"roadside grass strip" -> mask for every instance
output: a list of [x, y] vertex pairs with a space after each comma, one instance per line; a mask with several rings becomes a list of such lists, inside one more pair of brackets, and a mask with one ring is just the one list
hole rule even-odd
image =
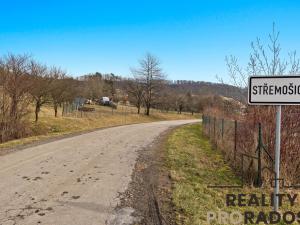
[[[257, 219], [258, 215], [262, 216], [262, 212], [268, 219], [269, 213], [273, 211], [271, 204], [271, 195], [272, 191], [271, 187], [258, 189], [250, 186], [242, 188], [211, 188], [207, 185], [241, 185], [240, 179], [236, 177], [232, 170], [224, 160], [221, 152], [212, 148], [212, 146], [207, 138], [202, 136], [202, 129], [201, 124], [194, 124], [181, 127], [172, 132], [167, 141], [166, 146], [166, 165], [169, 171], [172, 182], [172, 199], [175, 210], [177, 224], [195, 225], [216, 224], [231, 224], [238, 219], [234, 213], [235, 211], [245, 216], [245, 212], [250, 212], [254, 214], [253, 221], [246, 224], [267, 224]], [[287, 210], [294, 212], [296, 216], [300, 210], [298, 198], [292, 207], [290, 203], [284, 195], [283, 205], [280, 207], [280, 211], [283, 215]], [[235, 201], [236, 205], [227, 206], [226, 195], [232, 195], [237, 196], [243, 194], [241, 202]], [[207, 216], [208, 212], [216, 212], [216, 219], [208, 222]], [[222, 212], [227, 213], [228, 218], [223, 219], [219, 217]], [[292, 191], [286, 191], [282, 194], [292, 194]], [[288, 224], [300, 224], [296, 221]], [[272, 224], [287, 224], [282, 222]], [[244, 224], [244, 218], [242, 222], [237, 224]], [[239, 207], [239, 203], [245, 204]], [[232, 215], [232, 220], [228, 217]]]

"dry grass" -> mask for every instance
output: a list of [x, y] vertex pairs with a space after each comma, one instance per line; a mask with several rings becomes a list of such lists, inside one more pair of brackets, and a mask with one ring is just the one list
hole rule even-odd
[[175, 112], [163, 113], [152, 109], [150, 117], [143, 114], [136, 114], [136, 107], [123, 106], [119, 106], [117, 110], [113, 110], [109, 107], [94, 105], [96, 106], [89, 106], [95, 108], [95, 112], [74, 112], [65, 117], [61, 116], [62, 112], [60, 108], [56, 119], [54, 116], [54, 111], [50, 105], [42, 107], [40, 114], [39, 122], [37, 124], [33, 122], [34, 118], [33, 111], [28, 115], [29, 117], [32, 134], [30, 137], [14, 140], [0, 144], [0, 148], [7, 148], [30, 143], [36, 141], [43, 140], [51, 137], [60, 136], [73, 133], [92, 130], [94, 129], [114, 126], [137, 123], [151, 122], [165, 120], [200, 118], [200, 115], [183, 114], [179, 115]]

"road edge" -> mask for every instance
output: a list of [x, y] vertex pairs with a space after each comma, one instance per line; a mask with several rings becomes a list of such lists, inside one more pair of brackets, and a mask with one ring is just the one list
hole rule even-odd
[[[126, 191], [119, 196], [120, 204], [115, 209], [115, 214], [121, 213], [123, 209], [133, 209], [132, 217], [136, 219], [133, 224], [138, 225], [176, 225], [175, 216], [175, 209], [172, 200], [172, 182], [170, 174], [166, 164], [166, 146], [168, 139], [173, 132], [177, 129], [184, 126], [190, 125], [191, 123], [172, 127], [162, 133], [159, 137], [155, 139], [151, 145], [144, 149], [139, 151], [139, 153], [131, 178], [131, 180]], [[127, 223], [121, 223], [125, 225]]]
[[67, 138], [69, 138], [98, 131], [111, 128], [126, 126], [131, 125], [143, 124], [160, 122], [175, 121], [173, 120], [159, 120], [161, 121], [157, 121], [138, 123], [122, 124], [109, 126], [97, 128], [69, 133], [59, 135], [55, 136], [50, 136], [40, 140], [34, 140], [31, 142], [24, 144], [18, 144], [12, 147], [6, 147], [0, 148], [0, 157], [14, 152], [41, 145], [49, 143]]

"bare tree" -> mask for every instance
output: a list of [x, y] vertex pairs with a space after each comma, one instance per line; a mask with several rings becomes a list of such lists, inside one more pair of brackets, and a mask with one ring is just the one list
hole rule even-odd
[[170, 86], [166, 85], [165, 87], [160, 90], [159, 95], [157, 99], [155, 99], [155, 108], [159, 109], [162, 111], [168, 112], [170, 110], [176, 110], [176, 100], [177, 94]]
[[243, 88], [248, 87], [248, 76], [263, 75], [271, 76], [287, 74], [294, 75], [300, 73], [300, 64], [299, 60], [296, 56], [296, 51], [290, 52], [289, 55], [289, 60], [281, 59], [281, 46], [279, 42], [279, 38], [280, 32], [276, 31], [275, 24], [273, 24], [273, 28], [271, 33], [269, 35], [269, 43], [266, 48], [261, 42], [260, 38], [257, 38], [256, 41], [251, 43], [252, 52], [250, 54], [248, 65], [244, 68], [238, 64], [238, 60], [237, 57], [231, 55], [228, 57], [226, 57], [226, 61], [228, 69], [229, 74], [232, 80], [231, 82], [236, 86]]
[[128, 80], [127, 83], [126, 88], [129, 95], [130, 102], [136, 106], [137, 108], [137, 113], [140, 114], [140, 110], [142, 106], [143, 102], [144, 92], [144, 86], [140, 79], [135, 78], [137, 79], [132, 80]]
[[[299, 60], [296, 55], [296, 50], [288, 54], [289, 56], [288, 60], [284, 59], [282, 56], [281, 46], [279, 42], [279, 37], [280, 33], [275, 29], [275, 25], [274, 23], [272, 31], [269, 35], [269, 45], [264, 45], [258, 37], [256, 41], [251, 43], [252, 51], [247, 66], [243, 68], [238, 62], [237, 57], [231, 56], [227, 57], [226, 60], [229, 74], [232, 79], [233, 84], [240, 87], [242, 89], [248, 87], [248, 77], [258, 75], [274, 76], [275, 75], [292, 75], [299, 74], [300, 70], [299, 64]], [[290, 179], [295, 179], [290, 174], [299, 174], [300, 162], [299, 153], [299, 148], [300, 144], [297, 134], [299, 125], [300, 127], [299, 115], [297, 106], [284, 106], [283, 108], [282, 125], [284, 128], [281, 135], [282, 161], [282, 172], [285, 176], [285, 180]], [[255, 106], [247, 106], [246, 112], [243, 116], [245, 120], [255, 125], [262, 122], [263, 128], [263, 133], [266, 138], [266, 144], [268, 151], [274, 154], [274, 140], [275, 130], [274, 119], [276, 111], [274, 106], [257, 107]], [[238, 135], [245, 140], [249, 139], [249, 134], [241, 132]], [[252, 149], [248, 145], [246, 149]], [[296, 181], [297, 183], [299, 181], [298, 176]]]
[[176, 101], [176, 105], [177, 113], [180, 114], [181, 114], [185, 106], [186, 101], [185, 100], [185, 96], [183, 95], [178, 95]]
[[186, 104], [186, 110], [190, 112], [191, 112], [192, 116], [197, 110], [196, 104], [197, 106], [196, 100], [191, 91], [188, 91], [186, 94], [185, 98]]
[[85, 97], [92, 100], [98, 99], [103, 95], [103, 91], [105, 83], [105, 81], [104, 81], [101, 73], [96, 72], [95, 74], [91, 74], [84, 76], [85, 87], [84, 88], [84, 97]]
[[1, 141], [3, 142], [8, 140], [12, 138], [17, 138], [21, 136], [25, 131], [24, 120], [23, 122], [24, 117], [28, 112], [27, 108], [29, 103], [28, 92], [30, 88], [30, 85], [28, 73], [29, 69], [28, 64], [30, 57], [26, 55], [17, 55], [9, 54], [0, 59], [0, 71], [1, 93], [1, 123], [0, 127], [1, 131]]
[[104, 83], [103, 90], [104, 94], [109, 97], [113, 100], [117, 100], [115, 99], [114, 99], [116, 92], [116, 87], [115, 85], [117, 80], [119, 80], [119, 77], [112, 73], [108, 74], [105, 74], [103, 75], [104, 79]]
[[60, 82], [62, 82], [64, 87], [65, 87], [65, 90], [62, 97], [63, 100], [62, 105], [63, 105], [62, 116], [64, 116], [66, 112], [65, 109], [65, 103], [68, 105], [73, 103], [76, 97], [80, 96], [84, 96], [84, 91], [83, 89], [85, 88], [81, 81], [74, 79], [70, 77], [66, 77]]
[[47, 102], [49, 102], [50, 96], [50, 85], [52, 80], [50, 79], [49, 74], [47, 70], [47, 67], [36, 62], [32, 60], [30, 63], [30, 78], [32, 82], [32, 87], [29, 91], [34, 101], [35, 107], [35, 122], [38, 122], [39, 114], [41, 107]]
[[158, 92], [163, 80], [165, 79], [165, 77], [162, 71], [161, 64], [158, 58], [149, 53], [147, 53], [144, 58], [139, 61], [139, 68], [137, 69], [133, 69], [133, 71], [135, 79], [139, 80], [143, 85], [144, 93], [143, 98], [146, 109], [146, 115], [150, 116], [150, 109], [153, 103], [155, 96]]
[[16, 119], [19, 116], [18, 111], [18, 106], [22, 103], [23, 99], [28, 91], [30, 86], [28, 78], [28, 64], [29, 56], [25, 55], [14, 55], [10, 54], [3, 58], [0, 63], [3, 71], [3, 75], [4, 89], [8, 94], [11, 100], [10, 115], [11, 117]]
[[54, 113], [55, 117], [57, 117], [58, 111], [58, 106], [62, 104], [66, 99], [67, 94], [68, 90], [68, 86], [66, 81], [67, 77], [66, 78], [66, 73], [59, 68], [55, 67], [52, 67], [50, 70], [50, 79], [52, 79], [51, 86], [49, 89], [50, 94], [53, 102]]

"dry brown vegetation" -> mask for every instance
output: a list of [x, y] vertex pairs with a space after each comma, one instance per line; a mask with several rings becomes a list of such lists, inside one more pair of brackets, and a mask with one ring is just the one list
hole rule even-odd
[[[261, 124], [262, 130], [263, 142], [267, 150], [274, 160], [275, 136], [275, 106], [252, 106], [246, 105], [238, 110], [232, 110], [226, 111], [223, 104], [215, 104], [205, 113], [211, 117], [210, 125], [205, 132], [213, 137], [213, 141], [218, 147], [223, 149], [227, 159], [231, 161], [231, 165], [238, 171], [241, 171], [241, 154], [247, 154], [253, 156], [257, 156], [256, 148], [258, 143], [258, 125]], [[287, 74], [292, 75], [299, 74], [300, 70], [300, 61], [296, 56], [296, 52], [289, 53], [289, 60], [285, 60], [281, 55], [281, 47], [279, 43], [279, 32], [276, 32], [274, 25], [272, 33], [269, 36], [269, 43], [265, 49], [259, 38], [251, 44], [252, 50], [248, 64], [245, 68], [240, 66], [236, 57], [231, 56], [227, 58], [228, 70], [234, 84], [240, 87], [240, 90], [244, 90], [248, 84], [248, 77], [258, 75], [270, 75], [270, 76]], [[286, 184], [299, 184], [300, 180], [300, 159], [299, 155], [300, 149], [300, 139], [299, 135], [300, 119], [300, 110], [299, 106], [283, 106], [281, 123], [282, 127], [281, 142], [281, 172], [280, 176]], [[250, 160], [246, 166], [249, 170], [249, 180], [253, 180], [257, 171], [257, 160]], [[273, 170], [274, 163], [270, 159], [267, 154], [263, 151], [263, 165]], [[266, 184], [274, 174], [265, 169], [264, 176]], [[225, 119], [225, 126], [223, 139], [221, 136], [222, 119]], [[234, 120], [237, 120], [237, 129], [235, 133]], [[234, 142], [236, 142], [236, 155], [234, 152]], [[234, 157], [235, 155], [240, 157]]]

